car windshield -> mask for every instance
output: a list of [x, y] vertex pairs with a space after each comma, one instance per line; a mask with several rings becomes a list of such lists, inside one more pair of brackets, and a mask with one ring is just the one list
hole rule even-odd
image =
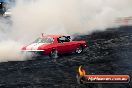
[[53, 42], [53, 38], [47, 37], [49, 38], [38, 38], [32, 43], [52, 43]]

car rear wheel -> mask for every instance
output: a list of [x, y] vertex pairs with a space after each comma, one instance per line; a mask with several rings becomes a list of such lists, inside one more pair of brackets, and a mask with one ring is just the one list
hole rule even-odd
[[56, 50], [52, 50], [50, 54], [50, 58], [54, 59], [58, 58], [58, 51]]
[[80, 46], [76, 48], [75, 53], [78, 54], [82, 53], [83, 52], [83, 48], [84, 47]]

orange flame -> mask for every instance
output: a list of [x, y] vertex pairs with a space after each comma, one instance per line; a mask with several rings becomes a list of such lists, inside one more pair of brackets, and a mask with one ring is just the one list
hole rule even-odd
[[79, 66], [79, 75], [82, 76], [86, 75], [86, 73], [84, 69], [83, 70], [82, 66]]

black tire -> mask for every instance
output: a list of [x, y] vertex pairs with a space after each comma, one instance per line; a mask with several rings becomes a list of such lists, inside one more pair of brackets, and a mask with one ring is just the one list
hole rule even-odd
[[83, 48], [84, 47], [80, 46], [76, 48], [75, 53], [77, 54], [81, 54], [83, 52]]
[[54, 59], [58, 58], [58, 52], [55, 48], [54, 50], [52, 50], [49, 56], [50, 56], [50, 58]]

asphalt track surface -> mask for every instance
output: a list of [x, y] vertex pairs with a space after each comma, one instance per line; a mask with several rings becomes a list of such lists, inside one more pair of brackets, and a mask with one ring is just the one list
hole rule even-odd
[[81, 64], [86, 70], [87, 74], [129, 74], [132, 78], [132, 27], [128, 26], [124, 27], [109, 29], [107, 31], [101, 32], [96, 32], [90, 35], [86, 35], [78, 36], [74, 39], [77, 40], [86, 40], [89, 46], [86, 51], [82, 54], [78, 55], [72, 54], [63, 55], [58, 58], [58, 59], [54, 60], [48, 59], [50, 58], [39, 57], [32, 59], [34, 60], [22, 61], [18, 61], [6, 62], [0, 63], [0, 88], [132, 88], [132, 81], [128, 84], [91, 84], [81, 85], [77, 84], [76, 77], [78, 70], [78, 68]]

